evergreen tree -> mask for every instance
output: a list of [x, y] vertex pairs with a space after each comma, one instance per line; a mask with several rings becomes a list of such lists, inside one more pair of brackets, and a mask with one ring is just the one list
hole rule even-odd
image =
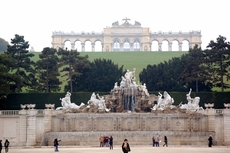
[[36, 63], [36, 68], [38, 72], [38, 78], [39, 85], [37, 89], [38, 91], [43, 92], [49, 93], [53, 91], [56, 92], [61, 90], [60, 85], [62, 83], [59, 79], [58, 77], [60, 76], [58, 69], [59, 68], [58, 64], [59, 60], [57, 54], [57, 50], [53, 48], [45, 47], [39, 56], [40, 60], [39, 59]]
[[[208, 74], [205, 73], [205, 68], [203, 65], [204, 60], [203, 56], [203, 52], [200, 47], [197, 46], [199, 45], [195, 45], [194, 48], [191, 48], [190, 47], [189, 52], [186, 56], [182, 56], [182, 58], [185, 60], [183, 69], [182, 76], [186, 82], [187, 86], [189, 83], [189, 88], [193, 88], [191, 86], [195, 87], [195, 91], [198, 92], [199, 90], [199, 84], [202, 85], [203, 89], [202, 89], [200, 85], [200, 90], [203, 91], [207, 90], [210, 91], [211, 89], [207, 87], [210, 87], [211, 84], [209, 83], [208, 78], [209, 78]], [[206, 88], [205, 84], [210, 84], [207, 86]], [[192, 83], [195, 83], [195, 85], [192, 85]]]
[[16, 92], [20, 93], [23, 90], [20, 88], [25, 87], [30, 87], [31, 85], [31, 81], [29, 81], [30, 76], [32, 76], [34, 75], [34, 71], [33, 67], [34, 63], [30, 58], [34, 56], [34, 54], [29, 53], [28, 48], [29, 48], [29, 44], [28, 42], [24, 40], [24, 36], [21, 36], [16, 34], [15, 37], [16, 38], [11, 39], [11, 44], [13, 45], [8, 45], [8, 46], [6, 54], [10, 55], [13, 59], [13, 65], [11, 71], [11, 72], [17, 76], [17, 78], [15, 78], [14, 82], [12, 85], [12, 89]]
[[186, 87], [185, 89], [182, 79], [181, 81], [181, 73], [183, 65], [182, 66], [180, 58], [173, 58], [167, 62], [162, 63], [155, 65], [149, 65], [148, 64], [147, 69], [143, 69], [143, 70], [139, 75], [139, 76], [141, 83], [146, 83], [147, 87], [149, 91], [185, 91]]
[[74, 76], [77, 77], [81, 75], [82, 73], [78, 70], [80, 69], [89, 68], [90, 64], [89, 59], [88, 61], [88, 56], [83, 56], [85, 57], [80, 56], [80, 53], [75, 50], [70, 50], [70, 51], [59, 48], [58, 53], [58, 55], [61, 55], [60, 64], [61, 67], [62, 65], [62, 69], [61, 72], [65, 72], [63, 76], [67, 77], [66, 81], [70, 82], [68, 83], [70, 84], [65, 87], [65, 90], [68, 90], [68, 88], [70, 92], [73, 92], [73, 80], [72, 80]]
[[13, 65], [13, 61], [12, 57], [6, 54], [0, 54], [0, 100], [5, 99], [6, 99], [6, 97], [10, 92], [11, 94], [11, 87], [10, 89], [12, 81], [16, 78], [15, 74], [10, 73], [10, 70]]
[[110, 59], [106, 60], [107, 59], [95, 59], [90, 65], [90, 69], [85, 69], [81, 76], [77, 78], [74, 79], [78, 84], [79, 85], [75, 84], [74, 89], [76, 91], [88, 91], [92, 92], [96, 91], [107, 92], [111, 90], [114, 86], [115, 81], [116, 82], [120, 82], [121, 81], [121, 77], [124, 73], [123, 71], [123, 67], [122, 65], [119, 69], [118, 64], [114, 64]]
[[210, 42], [208, 46], [206, 47], [208, 48], [204, 53], [205, 64], [203, 65], [206, 65], [206, 70], [209, 74], [210, 72], [212, 84], [216, 87], [220, 87], [222, 92], [223, 92], [225, 88], [229, 88], [230, 86], [227, 82], [224, 82], [224, 79], [226, 79], [230, 78], [230, 73], [229, 69], [230, 61], [230, 43], [228, 42], [226, 42], [226, 38], [222, 36], [219, 36], [216, 40], [216, 42], [215, 43], [212, 39]]

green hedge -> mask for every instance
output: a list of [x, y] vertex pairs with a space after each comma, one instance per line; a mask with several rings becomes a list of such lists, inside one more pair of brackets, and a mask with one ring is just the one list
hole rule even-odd
[[[64, 98], [66, 93], [22, 93], [20, 94], [12, 94], [8, 95], [6, 104], [0, 109], [11, 110], [20, 110], [20, 104], [36, 104], [36, 109], [44, 109], [46, 104], [48, 103], [55, 104], [55, 107], [59, 107], [61, 106], [61, 102], [60, 98]], [[207, 92], [194, 93], [194, 91], [191, 95], [192, 98], [198, 95], [201, 99], [200, 100], [200, 106], [204, 107], [204, 103], [214, 103], [214, 107], [217, 109], [221, 109], [224, 108], [223, 102], [224, 103], [230, 103], [230, 92]], [[78, 106], [82, 102], [86, 104], [89, 99], [90, 99], [92, 92], [80, 92], [76, 93], [72, 93], [71, 97], [71, 101], [72, 103], [76, 103]], [[186, 96], [187, 92], [169, 92], [172, 98], [173, 97], [175, 102], [174, 105], [177, 105], [182, 102], [182, 103], [186, 103]], [[99, 94], [102, 95], [100, 96], [105, 95], [110, 94], [105, 92], [104, 93], [100, 92]], [[158, 92], [150, 92], [150, 94], [153, 94], [158, 95]]]

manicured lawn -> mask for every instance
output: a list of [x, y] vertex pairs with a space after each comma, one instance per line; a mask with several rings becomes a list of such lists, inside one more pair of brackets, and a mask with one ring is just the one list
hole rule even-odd
[[[168, 60], [173, 58], [174, 57], [179, 57], [183, 54], [185, 54], [188, 52], [184, 51], [173, 51], [169, 52], [80, 52], [80, 55], [83, 56], [87, 55], [89, 56], [89, 60], [92, 61], [95, 59], [101, 58], [102, 59], [109, 59], [113, 61], [115, 63], [113, 64], [118, 64], [119, 67], [123, 65], [124, 66], [124, 70], [126, 69], [133, 70], [133, 68], [136, 68], [136, 78], [137, 84], [139, 81], [139, 73], [145, 68], [150, 64], [151, 65], [158, 64], [161, 62], [168, 61]], [[34, 52], [35, 56], [31, 59], [35, 61], [39, 60], [39, 56], [40, 52]], [[63, 78], [59, 78], [62, 80], [60, 81], [66, 80]], [[64, 88], [64, 84], [62, 88], [63, 90]]]
[[[133, 68], [136, 68], [136, 80], [138, 84], [139, 80], [139, 74], [143, 69], [147, 67], [147, 65], [151, 65], [158, 64], [162, 62], [167, 61], [173, 58], [174, 57], [179, 57], [182, 55], [188, 53], [185, 51], [170, 51], [172, 52], [166, 51], [168, 52], [165, 51], [161, 52], [80, 52], [80, 55], [83, 56], [87, 55], [89, 56], [89, 60], [92, 61], [95, 59], [99, 58], [104, 59], [109, 59], [113, 61], [115, 63], [113, 64], [118, 64], [119, 67], [123, 65], [124, 66], [124, 70], [126, 69], [133, 70]], [[37, 61], [39, 58], [39, 52], [34, 52], [35, 56], [32, 59], [32, 60]], [[222, 91], [218, 88], [213, 88], [213, 91]], [[62, 86], [62, 91], [63, 91], [65, 84], [65, 82]], [[64, 78], [60, 78], [61, 81], [63, 81], [66, 79]], [[229, 89], [227, 90], [224, 91], [229, 91]]]
[[[104, 59], [111, 59], [114, 63], [119, 65], [119, 67], [123, 65], [125, 70], [126, 69], [133, 70], [133, 68], [136, 68], [136, 75], [137, 81], [139, 78], [139, 74], [142, 70], [142, 69], [147, 67], [147, 65], [159, 64], [161, 62], [168, 61], [168, 60], [173, 58], [174, 57], [179, 57], [183, 54], [184, 54], [188, 53], [184, 51], [182, 52], [176, 51], [178, 52], [173, 51], [175, 52], [170, 51], [172, 52], [80, 52], [81, 57], [82, 56], [87, 55], [89, 56], [89, 60], [92, 61], [95, 59], [99, 58]], [[34, 61], [37, 61], [39, 58], [39, 54], [38, 52], [34, 52], [35, 56], [33, 58]]]

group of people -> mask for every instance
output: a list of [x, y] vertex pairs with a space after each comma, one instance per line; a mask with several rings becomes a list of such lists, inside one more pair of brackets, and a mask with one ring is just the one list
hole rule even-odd
[[[155, 139], [155, 137], [152, 137], [152, 144], [154, 148], [155, 146], [158, 147], [160, 146], [161, 138], [160, 140], [160, 135], [157, 135]], [[164, 136], [164, 141], [163, 148], [164, 146], [168, 147], [168, 141], [167, 136]]]
[[[4, 144], [5, 150], [6, 153], [9, 151], [9, 147], [10, 143], [8, 140], [9, 139], [6, 139]], [[2, 140], [0, 140], [0, 153], [1, 153], [3, 147], [2, 142]]]
[[[109, 143], [110, 150], [114, 149], [113, 148], [113, 138], [111, 135], [109, 138], [104, 136], [102, 136], [99, 138], [100, 142], [100, 147], [102, 147], [105, 145], [103, 144]], [[127, 153], [131, 151], [130, 146], [127, 139], [124, 139], [124, 142], [122, 144], [122, 149], [123, 153]], [[152, 137], [153, 147], [155, 147], [153, 146], [159, 147], [161, 141], [160, 136], [161, 135], [157, 135], [155, 139], [155, 137]], [[57, 139], [57, 138], [55, 139], [54, 140], [54, 151], [56, 152], [60, 151], [58, 150], [59, 142], [62, 141]], [[9, 147], [10, 143], [8, 140], [9, 139], [6, 139], [4, 144], [5, 150], [6, 153], [9, 151]], [[212, 147], [213, 143], [213, 139], [211, 135], [210, 135], [208, 139], [208, 146], [211, 147]], [[164, 136], [164, 141], [163, 148], [164, 146], [168, 147], [168, 141], [167, 136]], [[0, 140], [0, 153], [1, 153], [3, 147], [2, 142], [2, 140]]]
[[[155, 137], [152, 137], [152, 143], [153, 147], [156, 147], [154, 146], [159, 147], [161, 140], [160, 139], [160, 135], [157, 135], [156, 139]], [[211, 147], [212, 147], [213, 143], [213, 139], [211, 135], [210, 135], [208, 139], [208, 146]], [[168, 141], [167, 136], [164, 136], [164, 141], [163, 148], [164, 146], [168, 147]]]
[[111, 135], [110, 137], [106, 136], [101, 136], [99, 139], [100, 143], [100, 147], [104, 147], [105, 144], [107, 148], [109, 146], [112, 151], [113, 147], [113, 138]]

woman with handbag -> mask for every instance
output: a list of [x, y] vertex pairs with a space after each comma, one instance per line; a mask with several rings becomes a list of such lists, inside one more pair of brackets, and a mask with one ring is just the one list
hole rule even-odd
[[125, 139], [122, 145], [122, 149], [123, 153], [127, 153], [131, 151], [130, 146], [127, 139]]

